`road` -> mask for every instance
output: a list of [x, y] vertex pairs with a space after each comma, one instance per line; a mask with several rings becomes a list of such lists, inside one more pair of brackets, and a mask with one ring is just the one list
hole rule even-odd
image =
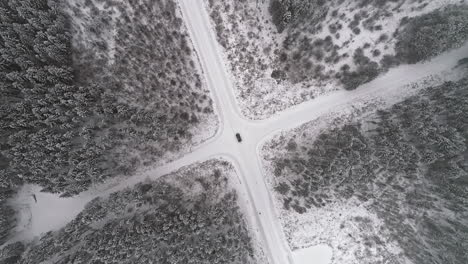
[[[209, 18], [203, 5], [203, 1], [181, 0], [179, 3], [190, 35], [201, 62], [208, 87], [212, 92], [216, 106], [217, 112], [221, 120], [220, 124], [222, 133], [208, 148], [215, 151], [214, 155], [228, 156], [234, 163], [242, 185], [246, 187], [246, 192], [252, 205], [255, 217], [259, 227], [263, 242], [267, 244], [266, 253], [270, 263], [293, 263], [291, 255], [283, 235], [282, 230], [274, 209], [268, 189], [263, 180], [261, 167], [258, 161], [256, 151], [257, 135], [262, 129], [261, 123], [248, 120], [241, 115], [235, 99], [233, 85], [225, 68], [214, 33], [211, 29]], [[235, 133], [241, 133], [243, 140], [240, 145], [235, 138]], [[195, 152], [190, 155], [195, 155], [201, 158], [200, 154], [208, 154]]]

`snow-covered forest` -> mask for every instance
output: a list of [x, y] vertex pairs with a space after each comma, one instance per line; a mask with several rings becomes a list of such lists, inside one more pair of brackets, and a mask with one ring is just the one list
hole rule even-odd
[[468, 8], [465, 1], [452, 0], [444, 1], [424, 1], [402, 0], [389, 1], [373, 0], [346, 1], [338, 0], [326, 1], [318, 0], [226, 1], [205, 0], [210, 13], [218, 41], [225, 53], [225, 57], [236, 85], [237, 96], [244, 114], [250, 118], [263, 119], [291, 106], [310, 100], [338, 89], [352, 90], [374, 79], [391, 68], [401, 64], [414, 63], [428, 59], [444, 51], [461, 46], [468, 37]]
[[156, 263], [311, 264], [437, 263], [468, 264], [468, 41], [468, 0], [133, 0], [1, 0], [0, 5], [0, 263], [12, 264], [43, 263]]
[[74, 1], [65, 3], [57, 0], [9, 0], [0, 2], [0, 204], [2, 213], [0, 217], [0, 242], [4, 241], [14, 221], [14, 215], [4, 201], [14, 193], [24, 182], [43, 186], [43, 191], [60, 193], [64, 196], [74, 195], [109, 178], [130, 176], [140, 168], [161, 164], [187, 151], [194, 145], [201, 143], [215, 133], [217, 122], [209, 92], [205, 86], [198, 60], [188, 37], [177, 6], [173, 0], [157, 1], [140, 0], [131, 4], [118, 1]]
[[147, 181], [105, 197], [97, 198], [89, 203], [83, 211], [71, 222], [59, 231], [49, 233], [42, 237], [39, 244], [32, 243], [26, 248], [21, 243], [11, 244], [0, 251], [0, 264], [14, 258], [17, 262], [8, 263], [34, 264], [43, 262], [64, 263], [192, 263], [202, 264], [223, 263], [253, 264], [262, 263], [258, 250], [252, 241], [239, 201], [238, 195], [232, 183], [237, 177], [233, 168], [227, 161], [211, 160], [203, 163], [194, 165], [163, 177], [155, 181]]
[[[374, 263], [391, 260], [397, 263], [417, 263], [442, 262], [462, 264], [468, 261], [465, 249], [468, 235], [467, 207], [468, 173], [467, 155], [468, 151], [468, 78], [428, 88], [419, 94], [389, 108], [358, 116], [344, 123], [340, 121], [316, 135], [308, 130], [306, 126], [292, 133], [287, 133], [274, 139], [265, 146], [266, 162], [271, 168], [273, 187], [278, 204], [282, 204], [281, 215], [288, 239], [294, 246], [303, 243], [327, 243], [334, 248], [334, 263]], [[350, 250], [342, 251], [343, 246]]]

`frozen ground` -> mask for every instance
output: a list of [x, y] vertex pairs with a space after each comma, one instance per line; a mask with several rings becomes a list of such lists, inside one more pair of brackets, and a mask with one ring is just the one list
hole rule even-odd
[[332, 249], [327, 245], [322, 244], [299, 249], [292, 252], [293, 258], [295, 264], [326, 264], [331, 263], [332, 258], [333, 254]]
[[91, 196], [77, 196], [69, 198], [62, 197], [58, 194], [40, 192], [41, 186], [27, 184], [23, 186], [16, 195], [9, 202], [11, 205], [19, 210], [17, 215], [18, 219], [18, 224], [14, 232], [14, 236], [10, 243], [20, 240], [32, 240], [35, 238], [39, 238], [47, 232], [57, 230], [63, 227], [77, 216], [84, 208], [86, 204], [91, 200]]

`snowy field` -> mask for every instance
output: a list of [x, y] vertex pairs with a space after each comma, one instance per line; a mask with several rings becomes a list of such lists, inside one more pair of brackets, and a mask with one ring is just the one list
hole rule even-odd
[[304, 248], [293, 251], [294, 264], [327, 264], [331, 263], [332, 259], [332, 249], [327, 245], [317, 245]]
[[71, 221], [84, 209], [86, 204], [91, 200], [91, 196], [60, 197], [59, 194], [46, 193], [39, 190], [43, 189], [40, 186], [27, 184], [22, 187], [19, 191], [9, 202], [18, 211], [17, 216], [18, 222], [17, 226], [13, 232], [12, 237], [9, 243], [20, 241], [30, 241], [34, 239], [38, 239], [47, 232], [57, 230], [63, 227]]

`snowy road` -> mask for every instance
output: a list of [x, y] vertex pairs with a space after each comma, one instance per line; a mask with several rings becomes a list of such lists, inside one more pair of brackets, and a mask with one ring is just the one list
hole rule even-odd
[[[213, 156], [218, 153], [235, 161], [236, 168], [252, 204], [255, 216], [260, 229], [260, 234], [266, 245], [266, 254], [269, 259], [269, 263], [292, 263], [292, 259], [275, 213], [272, 201], [262, 176], [263, 174], [256, 155], [257, 135], [259, 131], [263, 131], [257, 122], [252, 122], [246, 119], [241, 115], [236, 103], [232, 84], [220, 55], [220, 51], [210, 25], [210, 21], [201, 1], [185, 0], [179, 0], [180, 6], [194, 46], [198, 53], [208, 86], [212, 92], [218, 113], [221, 120], [220, 133], [216, 141], [201, 149], [201, 154], [198, 150], [188, 155], [203, 159], [203, 155]], [[244, 141], [240, 144], [236, 141], [235, 133], [240, 133]]]
[[[273, 134], [281, 130], [290, 129], [329, 113], [338, 109], [352, 106], [355, 102], [364, 100], [369, 101], [392, 98], [397, 98], [404, 96], [407, 85], [424, 79], [429, 76], [439, 74], [453, 68], [459, 59], [468, 56], [468, 44], [457, 50], [452, 51], [436, 58], [427, 63], [397, 67], [386, 74], [352, 92], [338, 91], [301, 104], [290, 108], [268, 119], [260, 121], [248, 120], [242, 115], [235, 98], [233, 83], [225, 68], [220, 49], [211, 26], [207, 12], [203, 5], [203, 1], [187, 0], [179, 0], [179, 4], [194, 45], [199, 57], [207, 84], [212, 94], [220, 121], [220, 127], [215, 137], [198, 147], [192, 152], [173, 162], [117, 183], [112, 187], [98, 193], [90, 191], [75, 198], [81, 199], [83, 204], [97, 195], [101, 196], [141, 182], [148, 178], [158, 178], [163, 175], [170, 173], [182, 167], [216, 157], [224, 157], [231, 161], [236, 168], [242, 184], [252, 205], [252, 213], [264, 244], [269, 263], [284, 264], [293, 264], [292, 255], [283, 233], [271, 195], [265, 182], [261, 161], [258, 154], [262, 143]], [[242, 143], [236, 142], [235, 133], [240, 133], [243, 139]]]

